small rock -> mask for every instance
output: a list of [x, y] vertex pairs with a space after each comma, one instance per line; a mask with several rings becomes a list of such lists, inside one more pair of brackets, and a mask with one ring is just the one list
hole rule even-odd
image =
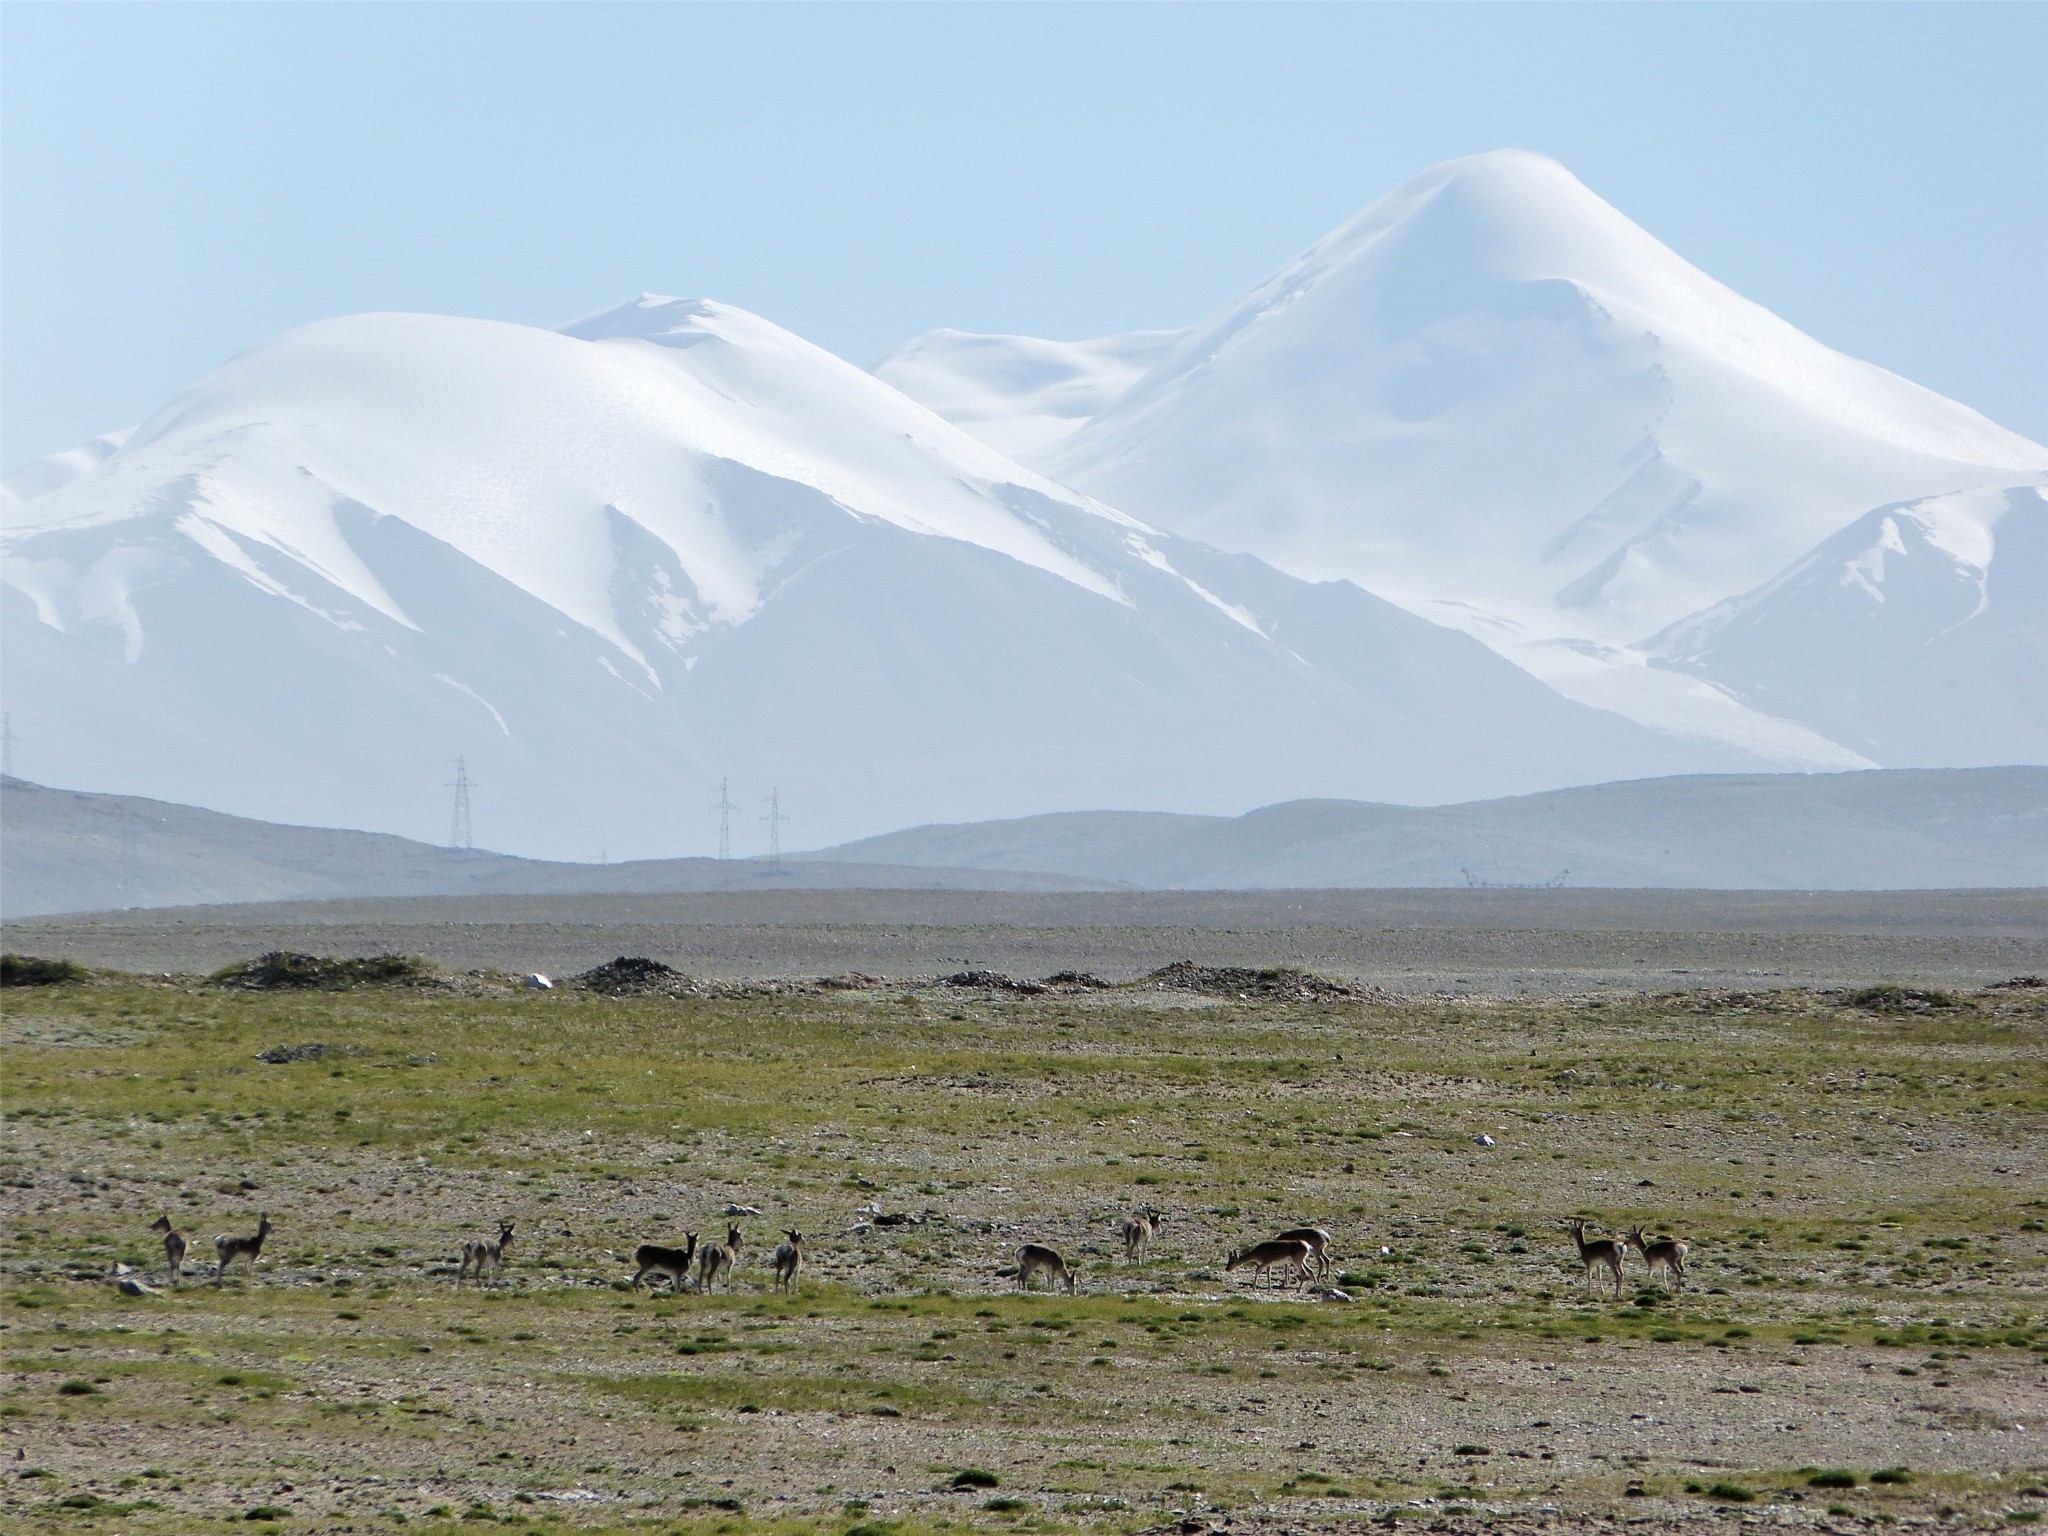
[[728, 1217], [757, 1216], [761, 1215], [761, 1210], [757, 1207], [735, 1203], [729, 1203], [724, 1209], [724, 1215]]
[[1339, 1288], [1329, 1287], [1322, 1292], [1323, 1299], [1334, 1302], [1349, 1303], [1353, 1298], [1346, 1292]]
[[164, 1293], [131, 1275], [122, 1275], [117, 1281], [117, 1287], [121, 1294], [132, 1297], [159, 1297]]
[[530, 989], [547, 990], [554, 990], [554, 984], [549, 977], [541, 973], [529, 973], [524, 978], [524, 986]]
[[1492, 1147], [1496, 1145], [1495, 1139], [1489, 1135], [1482, 1133], [1471, 1137], [1473, 1144], [1483, 1147]]

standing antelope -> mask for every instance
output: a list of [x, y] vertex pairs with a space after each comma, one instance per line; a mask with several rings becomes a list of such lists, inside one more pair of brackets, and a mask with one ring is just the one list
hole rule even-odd
[[725, 1275], [730, 1286], [733, 1265], [741, 1247], [741, 1231], [736, 1225], [730, 1225], [724, 1245], [709, 1241], [698, 1249], [698, 1289], [707, 1292], [722, 1271]]
[[1128, 1260], [1136, 1261], [1142, 1257], [1157, 1234], [1164, 1215], [1148, 1206], [1140, 1210], [1136, 1215], [1122, 1223], [1120, 1230]]
[[1328, 1274], [1331, 1263], [1330, 1249], [1333, 1241], [1331, 1233], [1325, 1229], [1312, 1226], [1304, 1226], [1289, 1229], [1277, 1235], [1276, 1241], [1300, 1241], [1308, 1244], [1318, 1279]]
[[501, 1220], [496, 1241], [473, 1239], [464, 1242], [461, 1261], [458, 1270], [458, 1290], [462, 1285], [465, 1274], [472, 1272], [481, 1283], [487, 1268], [501, 1277], [505, 1252], [513, 1243], [514, 1222]]
[[1229, 1253], [1226, 1270], [1231, 1271], [1242, 1265], [1254, 1266], [1254, 1287], [1260, 1283], [1266, 1270], [1275, 1266], [1293, 1266], [1301, 1285], [1305, 1286], [1309, 1277], [1312, 1248], [1307, 1241], [1297, 1238], [1277, 1238]]
[[1677, 1290], [1684, 1290], [1686, 1281], [1685, 1265], [1690, 1246], [1678, 1239], [1646, 1240], [1643, 1228], [1637, 1225], [1626, 1234], [1626, 1242], [1635, 1248], [1644, 1260], [1653, 1278], [1661, 1271], [1665, 1272], [1669, 1280], [1675, 1280]]
[[1572, 1218], [1563, 1223], [1571, 1235], [1583, 1268], [1586, 1284], [1592, 1285], [1595, 1266], [1604, 1266], [1611, 1272], [1617, 1300], [1621, 1296], [1623, 1287], [1622, 1271], [1625, 1248], [1623, 1243], [1612, 1239], [1596, 1239], [1589, 1242], [1584, 1236], [1585, 1224], [1584, 1219]]
[[166, 1253], [169, 1278], [173, 1286], [179, 1283], [184, 1258], [188, 1248], [188, 1237], [173, 1228], [166, 1211], [152, 1224], [150, 1231], [164, 1233], [163, 1244]]
[[266, 1212], [261, 1214], [257, 1233], [247, 1238], [226, 1235], [216, 1236], [215, 1243], [218, 1263], [216, 1283], [221, 1283], [228, 1265], [237, 1258], [247, 1258], [252, 1271], [272, 1227]]
[[687, 1232], [685, 1246], [678, 1248], [648, 1243], [637, 1246], [633, 1259], [638, 1267], [632, 1281], [632, 1286], [637, 1287], [645, 1276], [652, 1274], [667, 1277], [672, 1293], [677, 1291], [688, 1276], [697, 1248], [697, 1234]]
[[790, 1229], [786, 1231], [786, 1241], [779, 1245], [774, 1252], [775, 1283], [785, 1294], [789, 1292], [796, 1274], [801, 1267], [803, 1236], [798, 1230]]
[[1055, 1250], [1040, 1244], [1026, 1243], [1016, 1250], [1018, 1288], [1029, 1291], [1033, 1276], [1045, 1275], [1049, 1285], [1061, 1287], [1070, 1295], [1076, 1294], [1077, 1274]]

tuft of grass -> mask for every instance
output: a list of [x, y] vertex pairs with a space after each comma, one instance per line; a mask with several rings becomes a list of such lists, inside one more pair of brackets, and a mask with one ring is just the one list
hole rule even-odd
[[984, 1469], [976, 1468], [970, 1468], [959, 1471], [951, 1480], [950, 1486], [956, 1489], [987, 1489], [999, 1486], [999, 1479], [997, 1475]]
[[1808, 1487], [1827, 1489], [1844, 1489], [1857, 1487], [1859, 1479], [1853, 1472], [1841, 1469], [1831, 1469], [1817, 1472], [1806, 1479]]
[[1910, 1470], [1902, 1466], [1880, 1468], [1872, 1473], [1869, 1480], [1873, 1485], [1888, 1486], [1901, 1486], [1911, 1483], [1914, 1479]]
[[1754, 1491], [1742, 1485], [1727, 1481], [1717, 1481], [1706, 1486], [1704, 1492], [1708, 1497], [1734, 1503], [1745, 1503], [1755, 1501], [1756, 1495]]

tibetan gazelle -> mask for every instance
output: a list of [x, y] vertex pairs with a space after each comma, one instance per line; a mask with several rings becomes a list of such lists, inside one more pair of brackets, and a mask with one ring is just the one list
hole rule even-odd
[[501, 1276], [505, 1252], [513, 1244], [514, 1226], [513, 1221], [500, 1221], [498, 1237], [492, 1241], [473, 1239], [464, 1242], [457, 1283], [459, 1289], [466, 1274], [472, 1274], [480, 1283], [488, 1270]]
[[1668, 1283], [1675, 1282], [1676, 1289], [1684, 1290], [1686, 1282], [1686, 1260], [1690, 1246], [1678, 1239], [1646, 1239], [1642, 1226], [1635, 1226], [1626, 1235], [1625, 1241], [1637, 1250], [1644, 1260], [1653, 1278], [1664, 1272]]
[[1034, 1276], [1045, 1275], [1049, 1286], [1063, 1288], [1070, 1296], [1077, 1291], [1077, 1272], [1052, 1248], [1035, 1243], [1026, 1243], [1016, 1249], [1017, 1289], [1029, 1290]]
[[1585, 1280], [1589, 1287], [1593, 1284], [1593, 1273], [1596, 1266], [1604, 1266], [1610, 1271], [1617, 1299], [1621, 1296], [1623, 1288], [1622, 1276], [1624, 1243], [1613, 1239], [1585, 1239], [1585, 1220], [1571, 1217], [1564, 1224], [1572, 1238], [1583, 1268]]
[[165, 1211], [152, 1225], [150, 1231], [163, 1233], [163, 1244], [167, 1260], [167, 1271], [171, 1284], [176, 1285], [180, 1281], [183, 1261], [189, 1245], [187, 1237], [174, 1228]]
[[1332, 1262], [1330, 1249], [1333, 1243], [1333, 1236], [1328, 1230], [1312, 1226], [1303, 1226], [1289, 1229], [1277, 1235], [1275, 1241], [1302, 1241], [1310, 1248], [1311, 1260], [1318, 1278], [1326, 1276]]
[[790, 1229], [785, 1232], [786, 1240], [775, 1249], [773, 1257], [776, 1287], [786, 1293], [790, 1291], [795, 1277], [803, 1263], [803, 1237], [799, 1230]]
[[634, 1257], [637, 1268], [631, 1283], [636, 1288], [647, 1275], [666, 1276], [671, 1292], [677, 1292], [689, 1275], [698, 1246], [697, 1234], [687, 1232], [684, 1246], [676, 1247], [647, 1243], [637, 1246]]
[[228, 1235], [219, 1236], [214, 1240], [218, 1263], [216, 1278], [217, 1285], [223, 1280], [228, 1264], [239, 1258], [246, 1259], [252, 1269], [272, 1228], [266, 1212], [261, 1214], [257, 1231], [251, 1238]]
[[1125, 1247], [1127, 1259], [1134, 1262], [1143, 1257], [1156, 1237], [1164, 1216], [1148, 1206], [1121, 1224], [1120, 1233]]
[[1306, 1241], [1298, 1238], [1277, 1238], [1228, 1253], [1226, 1272], [1248, 1265], [1254, 1268], [1254, 1287], [1260, 1284], [1267, 1269], [1292, 1267], [1298, 1278], [1298, 1283], [1305, 1286], [1310, 1274], [1311, 1245]]
[[741, 1231], [736, 1225], [730, 1225], [725, 1243], [707, 1242], [698, 1249], [698, 1288], [701, 1293], [709, 1290], [722, 1272], [730, 1285], [733, 1266], [741, 1246]]

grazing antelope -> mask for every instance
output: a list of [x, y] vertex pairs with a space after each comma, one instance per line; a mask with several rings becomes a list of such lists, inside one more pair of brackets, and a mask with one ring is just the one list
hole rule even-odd
[[1310, 1271], [1311, 1246], [1307, 1241], [1297, 1238], [1277, 1238], [1229, 1253], [1226, 1270], [1231, 1271], [1242, 1265], [1254, 1266], [1254, 1286], [1259, 1285], [1268, 1267], [1293, 1266], [1301, 1285], [1306, 1285]]
[[1596, 1239], [1589, 1241], [1584, 1237], [1585, 1223], [1583, 1219], [1571, 1218], [1564, 1223], [1574, 1242], [1589, 1288], [1593, 1283], [1593, 1272], [1596, 1266], [1605, 1266], [1611, 1273], [1617, 1299], [1621, 1296], [1623, 1285], [1622, 1273], [1625, 1248], [1623, 1243], [1612, 1239]]
[[786, 1293], [790, 1290], [795, 1276], [802, 1265], [802, 1234], [793, 1228], [785, 1233], [786, 1241], [776, 1247], [773, 1258], [776, 1286]]
[[728, 1235], [724, 1244], [707, 1242], [698, 1249], [698, 1288], [700, 1292], [709, 1290], [722, 1271], [730, 1284], [733, 1265], [741, 1247], [741, 1231], [735, 1224], [728, 1227]]
[[1049, 1285], [1062, 1288], [1071, 1296], [1077, 1291], [1077, 1272], [1054, 1250], [1041, 1244], [1027, 1243], [1016, 1249], [1017, 1271], [1017, 1288], [1028, 1291], [1034, 1277], [1043, 1273]]
[[163, 1244], [166, 1253], [169, 1278], [173, 1286], [179, 1283], [184, 1258], [188, 1248], [188, 1237], [173, 1228], [166, 1211], [152, 1224], [150, 1231], [164, 1233]]
[[218, 1264], [215, 1283], [221, 1283], [228, 1265], [237, 1258], [246, 1258], [251, 1268], [259, 1258], [262, 1247], [272, 1228], [266, 1212], [261, 1214], [257, 1233], [247, 1238], [225, 1235], [216, 1237], [215, 1242]]
[[1678, 1239], [1646, 1240], [1642, 1226], [1635, 1226], [1626, 1235], [1626, 1242], [1635, 1248], [1644, 1260], [1653, 1278], [1663, 1271], [1676, 1285], [1677, 1289], [1684, 1290], [1686, 1281], [1685, 1263], [1690, 1246]]
[[1125, 1247], [1128, 1261], [1136, 1261], [1142, 1257], [1157, 1234], [1164, 1215], [1147, 1206], [1121, 1225], [1120, 1231]]
[[501, 1220], [496, 1241], [473, 1239], [464, 1242], [461, 1261], [458, 1270], [458, 1290], [466, 1273], [473, 1272], [478, 1281], [482, 1282], [487, 1268], [501, 1276], [505, 1251], [513, 1244], [514, 1222]]
[[1333, 1241], [1331, 1233], [1325, 1229], [1312, 1226], [1303, 1226], [1289, 1229], [1277, 1235], [1275, 1241], [1301, 1241], [1308, 1245], [1318, 1279], [1328, 1274], [1331, 1263], [1330, 1249]]
[[633, 1258], [638, 1267], [632, 1281], [632, 1286], [637, 1287], [643, 1278], [650, 1274], [667, 1277], [672, 1292], [679, 1291], [682, 1283], [688, 1276], [698, 1246], [696, 1233], [687, 1233], [685, 1245], [679, 1248], [647, 1243], [637, 1247]]

